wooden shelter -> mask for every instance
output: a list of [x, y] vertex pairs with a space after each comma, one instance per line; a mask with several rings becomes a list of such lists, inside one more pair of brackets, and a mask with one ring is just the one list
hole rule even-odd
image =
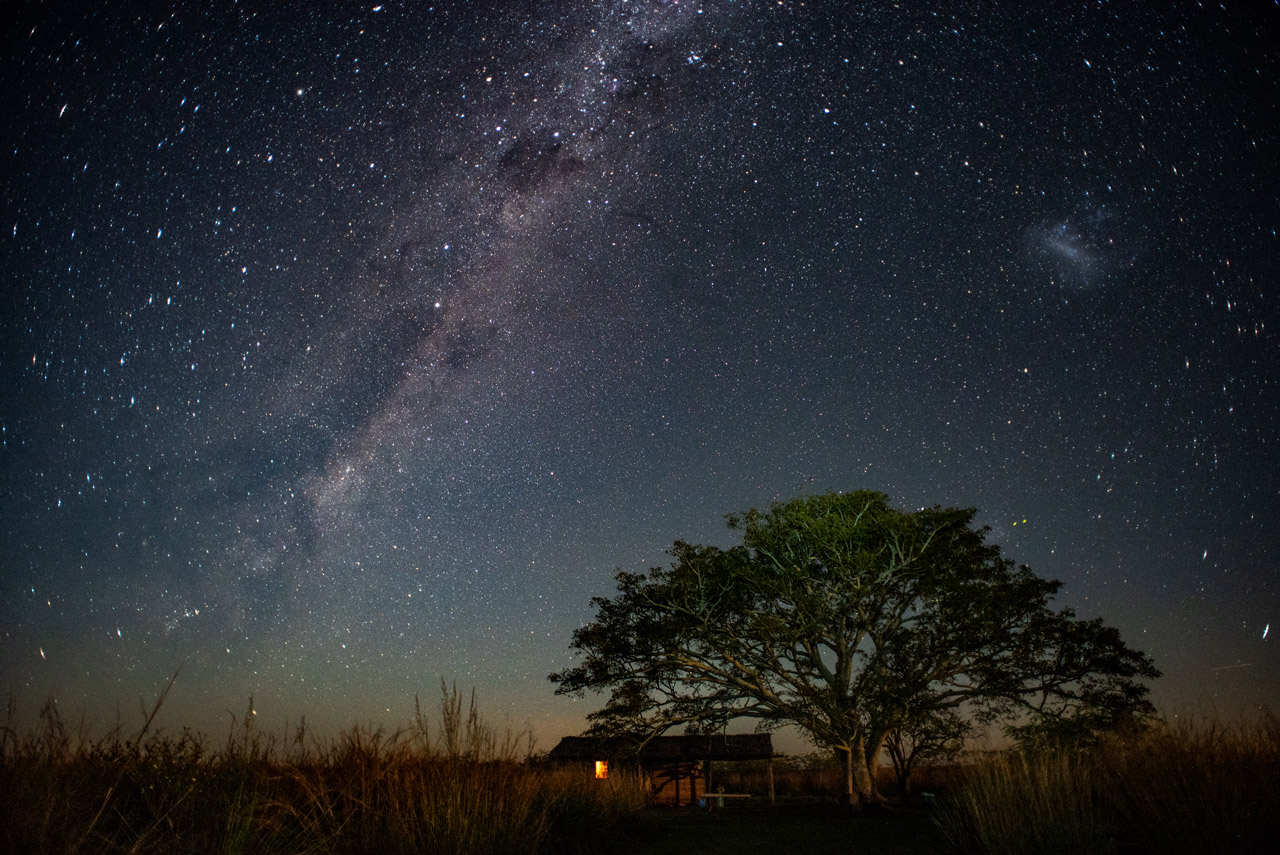
[[584, 737], [565, 737], [547, 754], [551, 762], [580, 764], [593, 769], [597, 778], [606, 777], [611, 769], [629, 766], [639, 768], [649, 785], [651, 796], [656, 803], [674, 805], [696, 805], [710, 793], [712, 798], [720, 797], [712, 789], [712, 763], [764, 759], [768, 761], [769, 797], [773, 802], [772, 743], [770, 734], [742, 734], [738, 735], [687, 735], [654, 737], [635, 751], [634, 744], [615, 739]]

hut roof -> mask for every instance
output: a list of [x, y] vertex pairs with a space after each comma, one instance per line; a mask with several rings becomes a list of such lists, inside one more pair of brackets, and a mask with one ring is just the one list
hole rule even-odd
[[[652, 738], [641, 747], [638, 758], [645, 761], [667, 762], [705, 760], [746, 760], [773, 757], [771, 734], [661, 736]], [[564, 737], [548, 754], [550, 760], [589, 760], [617, 758], [635, 754], [629, 749], [632, 744], [618, 739], [583, 737]]]

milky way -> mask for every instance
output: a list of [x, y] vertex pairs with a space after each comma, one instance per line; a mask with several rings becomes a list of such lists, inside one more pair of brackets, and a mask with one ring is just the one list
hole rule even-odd
[[785, 2], [333, 4], [328, 6], [174, 4], [156, 13], [24, 11], [10, 67], [0, 507], [0, 664], [14, 697], [31, 709], [46, 695], [105, 720], [182, 669], [171, 721], [213, 729], [250, 694], [269, 721], [399, 721], [442, 677], [476, 689], [488, 709], [531, 724], [546, 741], [579, 727], [592, 702], [553, 698], [544, 676], [567, 662], [569, 636], [617, 570], [655, 565], [674, 539], [731, 543], [722, 514], [823, 489], [880, 488], [901, 506], [975, 505], [1009, 556], [1067, 584], [1061, 603], [1114, 623], [1168, 673], [1155, 693], [1167, 710], [1208, 703], [1235, 710], [1276, 698], [1280, 660], [1265, 633], [1279, 606], [1276, 289], [1276, 9], [1250, 17], [1188, 6], [1157, 13], [1082, 6], [1056, 16], [862, 4], [853, 13]]

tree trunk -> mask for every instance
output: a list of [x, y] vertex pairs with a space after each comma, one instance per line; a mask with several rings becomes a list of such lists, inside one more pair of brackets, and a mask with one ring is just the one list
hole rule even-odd
[[859, 737], [855, 745], [855, 773], [859, 799], [862, 804], [879, 802], [879, 798], [875, 783], [874, 775], [875, 771], [869, 761], [867, 745], [864, 737]]
[[835, 752], [843, 771], [844, 791], [841, 801], [842, 805], [854, 810], [860, 810], [865, 804], [878, 801], [873, 779], [869, 773], [865, 758], [864, 742], [860, 737], [853, 745], [836, 747]]
[[855, 786], [855, 774], [854, 751], [851, 745], [835, 748], [836, 757], [840, 762], [843, 773], [845, 791], [841, 800], [842, 806], [856, 810], [860, 804]]

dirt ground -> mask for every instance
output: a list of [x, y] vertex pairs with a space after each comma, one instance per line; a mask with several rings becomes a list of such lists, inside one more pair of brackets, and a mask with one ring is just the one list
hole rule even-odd
[[916, 809], [854, 816], [827, 805], [781, 805], [771, 808], [763, 806], [737, 806], [716, 811], [655, 807], [644, 812], [636, 824], [625, 831], [615, 850], [622, 855], [654, 855], [685, 851], [708, 855], [822, 855], [855, 851], [869, 855], [920, 855], [939, 852], [940, 845], [930, 814]]

